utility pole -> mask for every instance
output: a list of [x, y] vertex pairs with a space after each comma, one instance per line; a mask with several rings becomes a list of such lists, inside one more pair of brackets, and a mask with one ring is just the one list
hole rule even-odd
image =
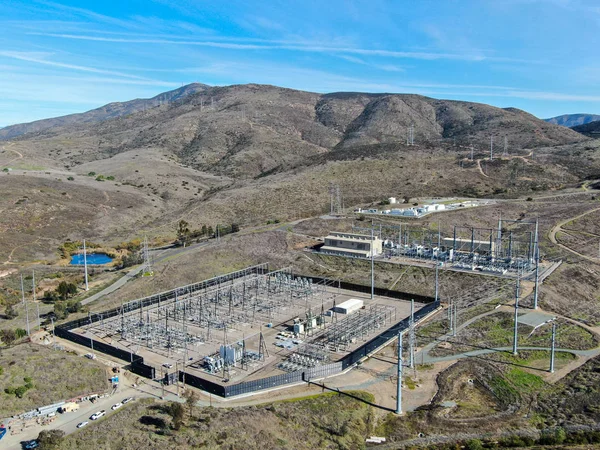
[[39, 310], [39, 303], [36, 303], [37, 311], [37, 315], [38, 331], [42, 330], [41, 329], [41, 324]]
[[32, 288], [33, 300], [34, 302], [36, 301], [36, 297], [35, 280], [35, 272], [33, 269], [32, 274]]
[[84, 258], [84, 262], [85, 282], [85, 290], [88, 291], [89, 289], [88, 279], [87, 262], [86, 247], [85, 238], [83, 241]]
[[437, 304], [439, 297], [439, 263], [436, 264], [435, 277], [435, 303]]
[[396, 414], [401, 415], [402, 413], [402, 390], [401, 392], [402, 384], [402, 375], [403, 367], [402, 352], [403, 342], [402, 335], [402, 331], [399, 331], [398, 338], [398, 346], [397, 355], [398, 359], [397, 368], [397, 385]]
[[514, 321], [513, 349], [513, 355], [518, 355], [518, 310], [519, 306], [520, 286], [520, 274], [519, 272], [517, 279], [516, 289], [515, 296]]
[[[91, 330], [90, 331], [90, 341], [91, 345], [92, 357], [94, 357], [93, 337], [93, 334]], [[92, 324], [91, 315], [89, 316], [90, 328]]]
[[503, 157], [508, 157], [508, 141], [506, 136], [504, 136], [504, 142]]
[[458, 307], [458, 303], [453, 303], [454, 309], [452, 316], [453, 322], [452, 330], [453, 334], [453, 337], [456, 337], [457, 329], [457, 321]]
[[471, 143], [470, 151], [471, 150], [470, 156], [470, 160], [473, 161], [474, 159], [474, 147]]
[[23, 275], [21, 272], [21, 284], [22, 300], [23, 305], [25, 305], [25, 297], [24, 292], [23, 279]]
[[415, 348], [415, 342], [414, 319], [414, 299], [411, 299], [410, 321], [409, 324], [409, 344], [410, 348], [409, 357], [409, 367], [414, 370], [415, 364], [414, 358]]
[[534, 309], [538, 309], [539, 282], [539, 242], [538, 225], [539, 219], [536, 218], [535, 235], [534, 251], [535, 263], [535, 276], [534, 299]]
[[371, 224], [371, 243], [370, 247], [371, 251], [371, 299], [374, 299], [374, 238], [373, 221]]
[[550, 366], [549, 372], [554, 374], [555, 353], [555, 348], [556, 328], [556, 322], [553, 322], [552, 327], [551, 345]]
[[490, 161], [493, 161], [493, 136], [491, 136], [490, 139]]
[[54, 320], [52, 316], [51, 318], [52, 333], [53, 339], [53, 349], [56, 349], [55, 333]]
[[21, 283], [22, 299], [24, 306], [25, 304], [26, 318], [26, 326], [27, 336], [30, 336], [29, 315], [28, 314], [28, 306], [25, 300], [24, 288], [23, 283], [23, 276], [21, 273]]

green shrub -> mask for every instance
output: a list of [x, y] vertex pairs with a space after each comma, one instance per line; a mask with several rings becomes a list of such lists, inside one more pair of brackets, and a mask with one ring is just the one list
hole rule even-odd
[[73, 181], [74, 179], [74, 177], [70, 176], [66, 178], [68, 179], [66, 180]]
[[97, 173], [92, 171], [88, 173], [88, 176], [95, 176], [96, 174]]
[[465, 448], [468, 450], [483, 450], [483, 445], [481, 441], [477, 439], [471, 439], [465, 443]]

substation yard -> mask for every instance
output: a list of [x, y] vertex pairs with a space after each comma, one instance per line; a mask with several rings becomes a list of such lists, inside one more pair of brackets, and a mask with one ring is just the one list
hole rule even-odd
[[[270, 272], [265, 264], [203, 282], [177, 288], [147, 307], [144, 298], [123, 304], [118, 314], [106, 319], [102, 313], [91, 313], [90, 324], [70, 330], [85, 337], [109, 344], [143, 357], [146, 364], [153, 365], [162, 376], [180, 370], [217, 383], [236, 383], [334, 363], [410, 315], [410, 301], [378, 296], [371, 299], [369, 294], [339, 289], [331, 283], [313, 284], [310, 280], [292, 275], [291, 268]], [[359, 306], [349, 314], [330, 312], [331, 308], [336, 307], [351, 299], [356, 299]], [[414, 303], [415, 312], [425, 305]]]

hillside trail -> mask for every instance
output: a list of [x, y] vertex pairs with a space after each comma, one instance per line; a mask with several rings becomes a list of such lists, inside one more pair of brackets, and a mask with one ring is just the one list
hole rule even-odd
[[[527, 158], [532, 156], [533, 152], [531, 152], [527, 155], [517, 155], [498, 157], [497, 159], [501, 160], [505, 160], [520, 159], [529, 164], [532, 161]], [[487, 158], [479, 158], [481, 159], [477, 159], [477, 165], [478, 169], [482, 176], [487, 177], [485, 178], [490, 178], [484, 171], [481, 164], [482, 161], [486, 161], [489, 159]]]
[[600, 263], [600, 259], [582, 254], [572, 249], [561, 243], [556, 240], [556, 236], [558, 232], [562, 231], [562, 227], [569, 222], [574, 221], [594, 212], [599, 211], [600, 207], [589, 210], [576, 216], [566, 219], [562, 221], [557, 224], [549, 231], [548, 236], [551, 242], [556, 245], [582, 258], [595, 263]]
[[18, 151], [10, 148], [9, 147], [14, 145], [14, 143], [11, 143], [7, 145], [9, 146], [2, 146], [2, 148], [3, 150], [12, 152], [18, 155], [17, 157], [10, 160], [3, 165], [7, 165], [17, 160], [22, 159], [23, 159], [23, 155]]

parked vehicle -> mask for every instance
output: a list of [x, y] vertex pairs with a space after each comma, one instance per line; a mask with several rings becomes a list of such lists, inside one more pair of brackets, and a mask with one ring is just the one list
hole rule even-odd
[[123, 404], [124, 403], [120, 402], [115, 404], [110, 408], [113, 410], [115, 410], [123, 406]]
[[36, 440], [29, 440], [31, 441], [27, 441], [23, 444], [23, 448], [28, 450], [30, 449], [34, 449], [38, 447], [39, 447], [39, 442]]
[[84, 422], [80, 422], [77, 426], [77, 428], [81, 428], [85, 426], [90, 422], [87, 421], [82, 421]]
[[90, 418], [92, 420], [96, 420], [102, 417], [106, 414], [106, 411], [104, 409], [93, 414]]
[[122, 402], [122, 404], [126, 404], [134, 400], [134, 398], [132, 397], [131, 397], [124, 399]]

